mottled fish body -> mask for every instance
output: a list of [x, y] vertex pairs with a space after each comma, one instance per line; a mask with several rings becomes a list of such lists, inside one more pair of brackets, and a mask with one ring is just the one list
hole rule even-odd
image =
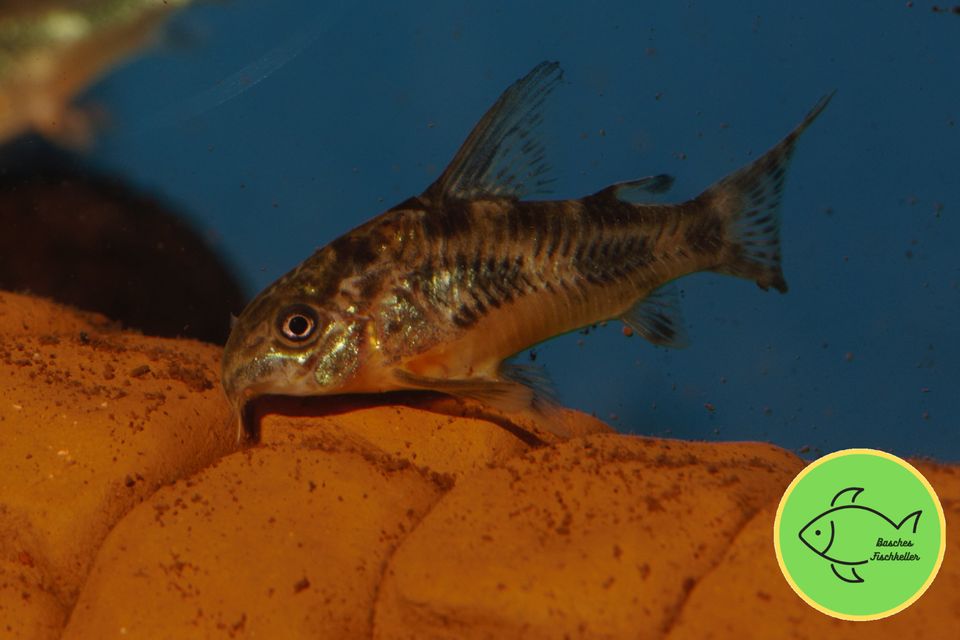
[[753, 163], [722, 180], [692, 200], [677, 204], [635, 204], [626, 198], [632, 193], [658, 193], [669, 189], [673, 179], [663, 175], [617, 184], [577, 200], [523, 200], [547, 184], [542, 148], [535, 135], [543, 100], [562, 75], [556, 63], [543, 63], [508, 89], [483, 117], [441, 177], [420, 196], [411, 198], [325, 246], [258, 296], [240, 315], [224, 352], [223, 385], [238, 410], [250, 399], [262, 394], [315, 395], [426, 389], [477, 399], [504, 410], [543, 410], [548, 406], [528, 370], [504, 363], [512, 355], [543, 340], [607, 319], [619, 318], [655, 344], [679, 346], [683, 341], [677, 301], [666, 283], [696, 271], [713, 271], [752, 279], [763, 289], [787, 290], [780, 264], [778, 213], [787, 165], [799, 135], [818, 116], [830, 98], [823, 99], [785, 139]]
[[85, 142], [90, 132], [90, 124], [86, 115], [70, 108], [69, 102], [85, 88], [132, 53], [149, 43], [158, 25], [174, 11], [188, 4], [192, 0], [4, 0], [0, 5], [0, 142], [32, 130], [38, 131], [56, 140], [76, 145]]

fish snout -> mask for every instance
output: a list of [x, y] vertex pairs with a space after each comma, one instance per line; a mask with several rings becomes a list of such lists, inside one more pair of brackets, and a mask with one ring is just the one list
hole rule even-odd
[[259, 356], [263, 344], [266, 340], [265, 336], [244, 334], [238, 324], [233, 329], [224, 348], [221, 360], [221, 382], [225, 393], [231, 405], [238, 411], [252, 394], [252, 387], [263, 374], [262, 360]]

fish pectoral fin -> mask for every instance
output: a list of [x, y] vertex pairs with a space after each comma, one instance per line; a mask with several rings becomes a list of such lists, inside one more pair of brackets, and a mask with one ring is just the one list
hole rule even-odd
[[544, 149], [536, 131], [542, 120], [542, 107], [546, 98], [563, 77], [558, 63], [545, 61], [539, 64], [525, 76], [506, 89], [496, 102], [478, 122], [441, 176], [424, 192], [424, 197], [437, 204], [447, 197], [470, 200], [485, 197], [509, 197], [520, 198], [530, 194], [547, 193], [547, 185], [553, 181], [549, 176], [550, 168], [546, 163]]
[[667, 174], [659, 174], [634, 180], [616, 183], [608, 186], [586, 198], [590, 200], [602, 200], [609, 199], [627, 202], [632, 202], [637, 193], [651, 194], [656, 195], [666, 193], [672, 186], [674, 182], [674, 177]]
[[483, 403], [506, 412], [534, 411], [543, 415], [555, 410], [557, 405], [548, 380], [541, 370], [535, 367], [512, 364], [501, 364], [496, 378], [480, 377], [459, 379], [437, 378], [418, 375], [404, 369], [394, 369], [394, 375], [398, 382], [409, 388], [431, 390], [477, 400]]
[[896, 527], [899, 531], [905, 524], [908, 524], [912, 520], [911, 532], [916, 533], [920, 515], [922, 514], [922, 510], [918, 510], [911, 513], [904, 517], [899, 524], [896, 525]]
[[835, 576], [844, 582], [853, 583], [861, 583], [865, 581], [857, 574], [854, 566], [843, 566], [839, 572], [835, 564], [831, 563], [831, 568]]
[[653, 291], [649, 295], [635, 303], [628, 311], [621, 316], [621, 320], [654, 345], [678, 348], [683, 348], [690, 342], [683, 326], [679, 295], [676, 285], [669, 283]]
[[533, 389], [517, 382], [479, 377], [459, 379], [440, 378], [421, 376], [402, 369], [398, 369], [393, 372], [396, 379], [404, 386], [414, 389], [432, 390], [452, 395], [476, 399], [486, 404], [509, 411], [516, 411], [531, 408], [535, 394]]
[[[484, 377], [461, 379], [435, 378], [417, 375], [404, 369], [394, 369], [394, 376], [397, 382], [406, 388], [435, 391], [480, 402], [488, 408], [507, 414], [508, 421], [513, 417], [532, 421], [535, 426], [563, 439], [569, 438], [573, 435], [562, 412], [553, 395], [546, 377], [540, 369], [531, 366], [501, 363], [497, 378]], [[526, 422], [520, 420], [514, 426], [527, 431]]]

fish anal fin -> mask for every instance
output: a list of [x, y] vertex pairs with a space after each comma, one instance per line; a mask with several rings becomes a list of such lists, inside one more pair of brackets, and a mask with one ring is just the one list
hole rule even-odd
[[[830, 503], [831, 507], [836, 506], [836, 503], [840, 500], [842, 495], [844, 501], [848, 499], [851, 504], [855, 503], [856, 499], [865, 489], [861, 487], [848, 487], [839, 491], [833, 498]], [[849, 494], [849, 498], [845, 495], [845, 494]]]
[[918, 510], [911, 513], [904, 517], [899, 524], [896, 525], [896, 527], [899, 531], [905, 524], [908, 524], [912, 519], [912, 527], [910, 528], [912, 533], [916, 533], [919, 521], [919, 518], [922, 513], [922, 510]]
[[545, 151], [537, 133], [542, 120], [542, 107], [546, 98], [563, 77], [558, 62], [545, 62], [540, 63], [525, 76], [507, 88], [495, 103], [478, 122], [441, 176], [425, 191], [424, 196], [434, 202], [441, 202], [444, 198], [473, 199], [488, 197], [508, 197], [521, 198], [529, 194], [545, 193], [552, 179], [548, 176], [550, 169], [545, 160]]
[[680, 308], [679, 294], [676, 285], [669, 283], [655, 290], [647, 296], [637, 302], [621, 316], [621, 320], [643, 337], [655, 345], [676, 348], [682, 348], [688, 345], [689, 341], [684, 328]]
[[864, 581], [862, 577], [860, 577], [853, 566], [844, 565], [839, 572], [835, 564], [831, 563], [831, 568], [835, 576], [841, 580], [848, 583], [863, 583]]
[[589, 196], [588, 199], [593, 200], [612, 199], [627, 202], [633, 202], [636, 194], [641, 193], [657, 195], [669, 191], [674, 182], [674, 177], [666, 174], [659, 174], [634, 180], [616, 183], [608, 186], [601, 190]]

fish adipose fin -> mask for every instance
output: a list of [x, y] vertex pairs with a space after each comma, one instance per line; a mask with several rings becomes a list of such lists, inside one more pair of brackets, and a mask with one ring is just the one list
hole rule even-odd
[[822, 112], [832, 97], [832, 92], [821, 99], [798, 126], [778, 144], [752, 163], [716, 183], [696, 198], [695, 202], [725, 221], [725, 240], [729, 250], [727, 259], [714, 271], [754, 280], [759, 287], [766, 290], [772, 287], [784, 294], [788, 288], [781, 269], [780, 228], [779, 212], [786, 172], [799, 137]]
[[665, 193], [671, 188], [675, 180], [673, 176], [666, 174], [659, 174], [634, 180], [616, 183], [609, 186], [589, 196], [585, 200], [597, 201], [611, 199], [631, 203], [637, 194], [650, 194], [657, 195]]
[[550, 168], [545, 161], [545, 150], [537, 135], [542, 119], [542, 107], [545, 100], [562, 78], [562, 71], [558, 63], [545, 61], [539, 64], [525, 76], [509, 87], [479, 121], [441, 176], [424, 192], [424, 197], [436, 203], [447, 197], [467, 200], [488, 197], [508, 197], [521, 198], [530, 194], [546, 193], [552, 180], [549, 175]]
[[831, 563], [831, 568], [835, 576], [844, 582], [853, 583], [861, 583], [865, 581], [856, 572], [855, 567], [849, 566], [844, 566], [838, 571], [837, 566]]
[[677, 348], [688, 347], [689, 341], [683, 326], [678, 288], [674, 283], [668, 283], [655, 290], [632, 306], [628, 311], [621, 316], [622, 321], [647, 340], [656, 345]]
[[922, 514], [922, 510], [918, 510], [909, 514], [902, 519], [900, 523], [895, 526], [899, 530], [912, 521], [912, 526], [909, 527], [912, 533], [916, 533], [920, 515]]

